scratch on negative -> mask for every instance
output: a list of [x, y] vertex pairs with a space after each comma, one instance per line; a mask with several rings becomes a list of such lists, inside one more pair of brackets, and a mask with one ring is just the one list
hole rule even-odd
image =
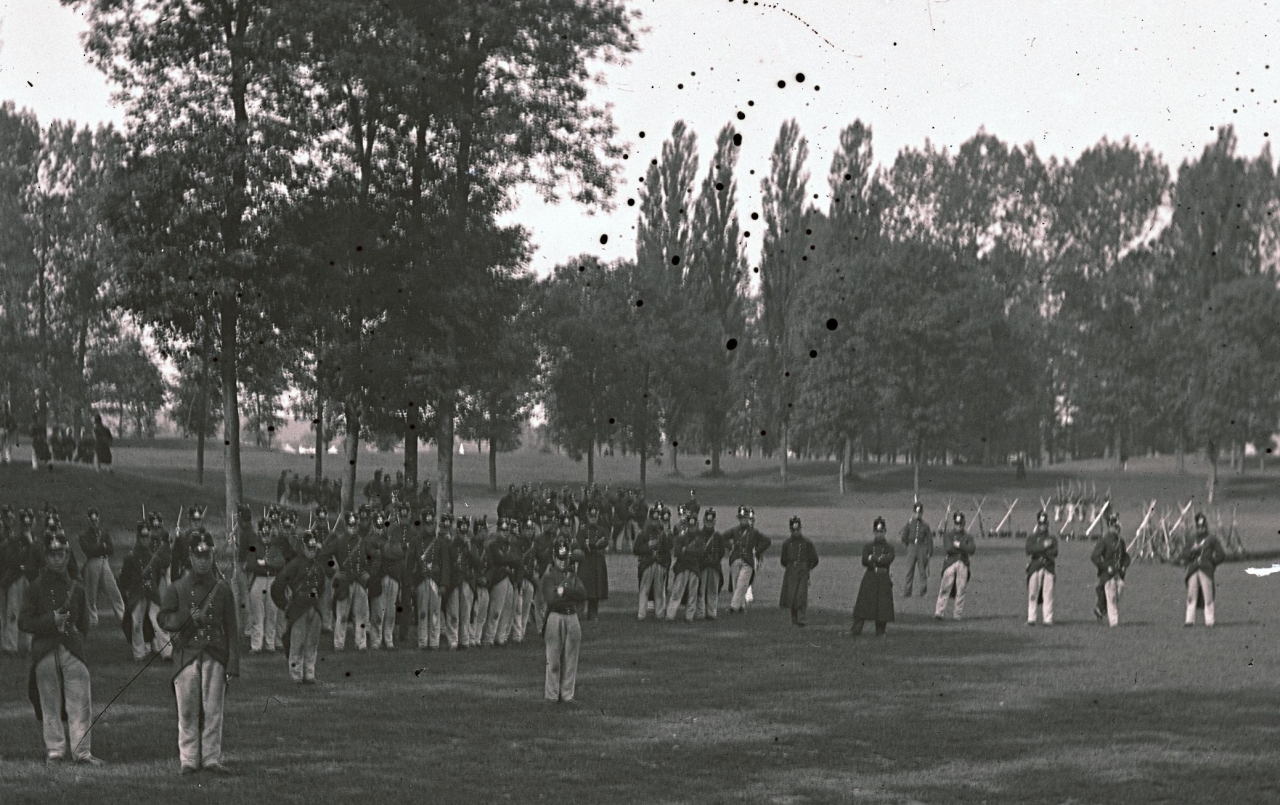
[[268, 696], [264, 704], [264, 708], [263, 712], [265, 713], [271, 701], [275, 701], [280, 704], [284, 704], [279, 699], [273, 696]]
[[820, 32], [806, 21], [790, 10], [776, 3], [770, 4], [762, 4], [762, 7], [770, 9], [782, 11], [799, 22], [811, 31], [814, 35], [819, 37], [824, 43], [846, 55], [856, 58], [862, 58], [861, 54], [851, 54], [838, 46]]

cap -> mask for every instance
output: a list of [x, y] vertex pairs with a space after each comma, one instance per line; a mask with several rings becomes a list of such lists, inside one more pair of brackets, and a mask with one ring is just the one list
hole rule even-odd
[[46, 552], [66, 551], [69, 547], [64, 530], [56, 529], [46, 533], [44, 537], [44, 548]]
[[202, 507], [196, 506], [188, 506], [189, 519], [202, 519], [204, 511]]
[[456, 518], [456, 525], [459, 531], [469, 530], [471, 525], [470, 516], [464, 515]]
[[965, 525], [965, 516], [963, 512], [958, 511], [953, 514], [953, 522], [958, 525]]
[[321, 541], [319, 536], [313, 530], [309, 529], [304, 531], [301, 537], [301, 541], [304, 546], [309, 545], [319, 546]]
[[497, 531], [500, 533], [507, 533], [510, 529], [510, 521], [506, 518], [499, 518], [497, 525]]
[[1207, 518], [1204, 513], [1198, 512], [1195, 516], [1194, 520], [1196, 527], [1203, 526], [1207, 526], [1208, 523]]
[[922, 502], [916, 501], [913, 506], [913, 511], [916, 513], [922, 513], [924, 508]]
[[144, 520], [140, 520], [137, 524], [135, 529], [138, 536], [142, 536], [145, 534], [149, 535], [150, 531], [150, 525]]
[[1108, 511], [1106, 517], [1106, 521], [1108, 525], [1119, 525], [1119, 517], [1117, 512], [1113, 511]]
[[1037, 515], [1037, 524], [1048, 524], [1048, 514], [1044, 511], [1040, 511]]
[[552, 554], [553, 560], [557, 562], [567, 562], [570, 557], [570, 549], [568, 543], [564, 541], [557, 541], [553, 547]]
[[263, 519], [258, 522], [258, 531], [268, 531], [271, 527], [270, 521]]
[[91, 518], [99, 516], [99, 509], [96, 507], [90, 507], [87, 511], [87, 516]]
[[212, 533], [204, 531], [197, 535], [195, 542], [191, 546], [192, 553], [197, 554], [211, 554], [214, 549], [214, 537]]
[[587, 513], [589, 514], [593, 513], [598, 514], [600, 513], [600, 507], [594, 503], [590, 503], [587, 508]]
[[714, 508], [707, 508], [704, 513], [704, 521], [712, 521], [716, 519], [716, 512]]
[[353, 512], [347, 512], [344, 519], [345, 524], [349, 526], [353, 526], [357, 524], [358, 520], [357, 515]]
[[873, 532], [886, 532], [886, 523], [883, 517], [876, 517], [873, 523]]
[[439, 521], [441, 525], [449, 525], [453, 524], [454, 520], [453, 514], [449, 512], [445, 512], [440, 516]]
[[789, 521], [789, 528], [792, 530], [799, 530], [802, 526], [802, 522], [800, 516], [792, 516]]

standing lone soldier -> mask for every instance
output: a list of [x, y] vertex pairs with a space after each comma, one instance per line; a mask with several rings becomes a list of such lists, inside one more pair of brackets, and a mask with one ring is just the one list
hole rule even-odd
[[781, 547], [780, 562], [784, 570], [784, 574], [780, 596], [780, 607], [790, 610], [792, 623], [800, 628], [806, 626], [806, 615], [810, 573], [820, 562], [813, 542], [802, 535], [802, 519], [796, 515], [789, 520], [790, 537]]
[[569, 704], [574, 701], [579, 651], [582, 633], [576, 610], [586, 599], [586, 591], [581, 581], [570, 569], [571, 552], [567, 541], [558, 541], [552, 548], [551, 565], [544, 574], [540, 582], [543, 599], [546, 603], [548, 612], [543, 628], [546, 651], [546, 668], [544, 690], [545, 701]]
[[1032, 534], [1028, 536], [1025, 549], [1030, 558], [1027, 568], [1028, 606], [1028, 626], [1034, 626], [1037, 622], [1037, 611], [1042, 605], [1043, 625], [1050, 626], [1053, 622], [1053, 598], [1055, 578], [1056, 560], [1059, 549], [1057, 537], [1050, 532], [1047, 512], [1041, 510], [1037, 516], [1037, 524]]
[[98, 595], [100, 590], [106, 593], [111, 610], [117, 619], [123, 619], [125, 608], [124, 601], [109, 563], [115, 549], [110, 534], [101, 528], [99, 521], [99, 510], [95, 507], [88, 510], [89, 525], [80, 539], [80, 545], [86, 557], [86, 562], [83, 576], [86, 594], [90, 628], [97, 626], [99, 620], [97, 608]]
[[1198, 608], [1203, 608], [1203, 618], [1205, 627], [1213, 627], [1215, 623], [1215, 567], [1226, 559], [1226, 555], [1217, 537], [1210, 533], [1206, 517], [1202, 512], [1195, 515], [1195, 530], [1194, 540], [1183, 548], [1181, 560], [1187, 567], [1186, 575], [1187, 595], [1184, 627], [1195, 626], [1195, 613]]
[[1120, 535], [1120, 524], [1118, 515], [1113, 511], [1107, 513], [1107, 530], [1104, 536], [1096, 545], [1091, 556], [1091, 560], [1098, 570], [1098, 580], [1096, 588], [1097, 598], [1094, 614], [1100, 621], [1105, 615], [1111, 628], [1117, 626], [1119, 621], [1118, 605], [1124, 585], [1124, 577], [1131, 560], [1123, 540]]
[[105, 466], [110, 472], [112, 461], [111, 445], [113, 441], [113, 437], [109, 429], [104, 425], [100, 414], [94, 414], [94, 421], [95, 471], [100, 471]]
[[216, 578], [213, 568], [214, 537], [204, 531], [191, 547], [191, 571], [167, 590], [159, 619], [164, 629], [174, 631], [178, 670], [173, 680], [177, 706], [181, 774], [191, 774], [202, 768], [207, 771], [225, 774], [229, 771], [222, 764], [222, 733], [225, 692], [228, 681], [239, 676], [239, 655], [236, 608], [231, 587], [223, 580]]
[[961, 619], [964, 603], [964, 594], [970, 574], [970, 558], [976, 551], [976, 544], [974, 538], [966, 532], [964, 512], [956, 512], [953, 517], [953, 528], [947, 539], [946, 554], [939, 593], [935, 609], [935, 619], [943, 620], [948, 599], [954, 597], [954, 608], [953, 617], [956, 621]]
[[919, 568], [920, 588], [919, 596], [924, 597], [927, 593], [927, 583], [929, 562], [934, 550], [932, 529], [923, 521], [923, 505], [917, 501], [914, 505], [914, 518], [903, 527], [900, 536], [903, 545], [906, 546], [908, 561], [904, 587], [904, 597], [911, 597], [916, 569]]
[[69, 755], [78, 763], [105, 765], [103, 761], [92, 755], [89, 731], [92, 720], [91, 685], [89, 671], [84, 660], [84, 640], [90, 625], [84, 588], [68, 574], [69, 546], [63, 532], [46, 532], [44, 543], [44, 566], [36, 580], [24, 591], [18, 628], [32, 636], [28, 691], [38, 719], [42, 722], [47, 764], [63, 760]]
[[577, 536], [578, 548], [585, 554], [578, 571], [587, 593], [586, 610], [583, 620], [592, 620], [597, 617], [599, 602], [608, 599], [608, 570], [605, 553], [610, 541], [610, 528], [601, 521], [600, 505], [594, 501], [587, 505], [586, 520], [580, 527]]
[[292, 681], [297, 684], [312, 684], [316, 683], [315, 672], [321, 629], [320, 607], [327, 574], [323, 564], [316, 559], [320, 546], [320, 539], [313, 530], [303, 532], [301, 543], [302, 553], [291, 560], [272, 583], [270, 591], [274, 604], [286, 614], [287, 625], [283, 641]]
[[47, 433], [46, 424], [38, 410], [33, 413], [31, 432], [32, 469], [38, 471], [40, 463], [45, 463], [52, 471], [51, 454], [47, 441]]
[[865, 622], [869, 620], [876, 624], [876, 636], [885, 636], [887, 624], [895, 619], [892, 590], [892, 582], [889, 569], [895, 557], [894, 547], [887, 541], [887, 527], [883, 518], [877, 517], [873, 524], [873, 541], [864, 546], [862, 553], [862, 564], [866, 569], [854, 604], [852, 625], [849, 634], [856, 637], [861, 634]]
[[747, 602], [746, 596], [755, 575], [755, 569], [765, 552], [771, 546], [771, 540], [753, 526], [754, 512], [750, 507], [740, 506], [738, 510], [738, 524], [723, 535], [729, 549], [730, 579], [732, 596], [729, 610], [731, 614], [737, 612], [745, 612]]

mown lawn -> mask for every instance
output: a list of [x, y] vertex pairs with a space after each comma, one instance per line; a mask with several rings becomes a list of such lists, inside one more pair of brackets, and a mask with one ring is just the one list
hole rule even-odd
[[[0, 803], [47, 802], [552, 802], [759, 802], [1268, 803], [1280, 801], [1279, 642], [1276, 637], [1280, 576], [1254, 577], [1239, 563], [1221, 567], [1217, 628], [1182, 628], [1182, 570], [1159, 564], [1139, 564], [1130, 572], [1119, 629], [1100, 627], [1091, 614], [1093, 577], [1088, 542], [1063, 544], [1054, 628], [1026, 627], [1022, 546], [1011, 540], [980, 540], [963, 621], [938, 623], [931, 616], [941, 562], [931, 565], [929, 597], [898, 600], [899, 619], [886, 639], [844, 637], [860, 571], [855, 556], [876, 512], [899, 524], [911, 496], [908, 489], [859, 490], [838, 508], [804, 500], [800, 510], [823, 559], [814, 576], [809, 628], [796, 630], [775, 603], [781, 576], [774, 541], [751, 612], [710, 623], [636, 623], [631, 557], [611, 558], [612, 595], [599, 622], [585, 625], [577, 710], [541, 704], [542, 641], [499, 650], [430, 653], [407, 649], [368, 655], [322, 648], [319, 688], [294, 688], [281, 658], [248, 659], [229, 696], [225, 746], [234, 777], [179, 778], [170, 667], [156, 663], [129, 684], [137, 670], [115, 622], [105, 622], [89, 640], [96, 712], [121, 693], [94, 730], [94, 751], [112, 763], [104, 769], [44, 768], [38, 726], [26, 702], [26, 661], [0, 658]], [[85, 474], [44, 488], [52, 496], [103, 498], [125, 515], [145, 497], [174, 507], [198, 492], [181, 484], [140, 477], [122, 469], [112, 479]], [[723, 512], [755, 489], [743, 481], [698, 490]], [[27, 476], [0, 468], [4, 502], [29, 491]], [[769, 506], [756, 511], [775, 540], [791, 507]], [[1250, 509], [1260, 525], [1273, 519], [1269, 494]], [[1186, 482], [1160, 476], [1136, 479], [1134, 485], [1168, 486]], [[893, 569], [899, 591], [903, 566]]]

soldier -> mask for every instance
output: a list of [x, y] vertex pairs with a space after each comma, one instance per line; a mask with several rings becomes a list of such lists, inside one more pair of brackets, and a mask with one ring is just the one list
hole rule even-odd
[[675, 621], [680, 606], [687, 593], [686, 622], [692, 623], [696, 615], [702, 561], [705, 550], [705, 538], [698, 526], [696, 514], [686, 507], [683, 520], [673, 540], [673, 555], [675, 563], [672, 569], [672, 581], [665, 614], [669, 621]]
[[478, 648], [484, 644], [482, 638], [490, 603], [490, 588], [492, 565], [486, 542], [488, 538], [488, 524], [487, 515], [474, 520], [472, 537], [470, 541], [472, 560], [473, 600], [468, 619], [469, 644]]
[[384, 549], [382, 566], [383, 592], [383, 612], [382, 616], [383, 644], [387, 650], [393, 649], [396, 636], [405, 639], [405, 625], [413, 622], [412, 614], [416, 585], [407, 584], [411, 542], [416, 529], [412, 515], [412, 508], [408, 500], [397, 501], [394, 520], [388, 524], [387, 539]]
[[976, 544], [972, 536], [965, 531], [965, 518], [963, 512], [955, 512], [953, 516], [953, 528], [947, 539], [946, 557], [944, 563], [940, 589], [935, 608], [935, 619], [943, 620], [948, 598], [955, 597], [953, 617], [956, 621], [961, 619], [964, 603], [964, 594], [970, 574], [970, 558], [976, 551]]
[[888, 622], [895, 620], [890, 569], [895, 557], [894, 547], [887, 541], [887, 528], [883, 518], [877, 517], [873, 524], [873, 541], [864, 546], [861, 559], [865, 572], [858, 591], [853, 611], [853, 620], [849, 635], [855, 637], [861, 634], [865, 622], [869, 620], [875, 623], [877, 636], [885, 636]]
[[1117, 626], [1119, 621], [1118, 604], [1124, 585], [1124, 578], [1131, 561], [1123, 540], [1120, 535], [1120, 524], [1118, 515], [1113, 511], [1107, 513], [1107, 530], [1092, 552], [1091, 559], [1098, 571], [1098, 579], [1096, 587], [1097, 601], [1094, 612], [1096, 618], [1100, 620], [1105, 616], [1108, 620], [1110, 628]]
[[119, 619], [123, 619], [125, 608], [124, 601], [109, 563], [114, 551], [113, 539], [100, 525], [98, 508], [88, 509], [89, 526], [80, 538], [80, 545], [85, 556], [84, 580], [90, 628], [98, 624], [97, 600], [99, 591], [105, 592], [113, 614]]
[[84, 640], [89, 628], [89, 617], [84, 588], [66, 572], [70, 551], [64, 534], [55, 531], [46, 535], [43, 545], [43, 566], [34, 582], [24, 590], [19, 618], [19, 629], [31, 636], [31, 663], [28, 681], [28, 691], [38, 719], [42, 721], [47, 763], [58, 762], [70, 755], [76, 762], [99, 766], [105, 763], [91, 754], [90, 726], [92, 722], [91, 681], [85, 659]]
[[689, 499], [685, 504], [685, 509], [690, 512], [696, 517], [700, 514], [701, 506], [698, 500], [697, 501], [695, 490], [691, 489], [689, 495]]
[[112, 459], [112, 453], [111, 449], [113, 437], [110, 431], [103, 422], [100, 414], [94, 414], [94, 461], [95, 471], [100, 471], [104, 467], [111, 471]]
[[932, 531], [923, 519], [923, 505], [918, 501], [913, 505], [914, 517], [910, 522], [903, 526], [900, 536], [902, 543], [906, 547], [908, 562], [904, 588], [904, 597], [911, 597], [916, 568], [919, 567], [920, 587], [920, 596], [925, 596], [927, 592], [928, 565], [934, 550]]
[[1057, 537], [1050, 532], [1047, 512], [1041, 510], [1037, 516], [1037, 525], [1032, 534], [1028, 536], [1025, 549], [1030, 558], [1027, 568], [1028, 602], [1028, 626], [1036, 626], [1038, 605], [1042, 605], [1044, 626], [1051, 626], [1053, 622], [1053, 599], [1058, 542]]
[[511, 539], [511, 521], [499, 517], [496, 537], [488, 547], [488, 565], [491, 569], [489, 606], [482, 637], [483, 645], [502, 647], [510, 638], [517, 610], [517, 594], [515, 584], [520, 572], [521, 556], [516, 545]]
[[651, 511], [643, 531], [637, 536], [633, 545], [633, 554], [637, 556], [637, 565], [639, 586], [638, 619], [645, 621], [650, 599], [653, 603], [656, 615], [660, 620], [663, 615], [662, 607], [666, 599], [666, 575], [670, 562], [671, 546], [661, 522], [662, 510], [659, 502]]
[[802, 522], [800, 517], [794, 515], [789, 522], [790, 538], [781, 546], [780, 563], [784, 569], [784, 575], [780, 597], [780, 608], [789, 609], [793, 625], [800, 627], [806, 626], [806, 618], [810, 573], [818, 565], [819, 559], [813, 542], [802, 535]]
[[1214, 576], [1217, 565], [1226, 560], [1226, 555], [1217, 537], [1210, 533], [1206, 516], [1199, 512], [1195, 516], [1195, 538], [1184, 547], [1180, 557], [1180, 562], [1186, 565], [1186, 575], [1187, 595], [1184, 627], [1194, 627], [1197, 608], [1203, 608], [1203, 619], [1205, 627], [1213, 627], [1215, 623], [1215, 602], [1216, 584]]
[[152, 543], [164, 546], [169, 558], [159, 572], [158, 577], [158, 593], [162, 594], [168, 586], [171, 580], [170, 576], [172, 560], [172, 549], [170, 532], [163, 526], [163, 517], [159, 510], [153, 509], [148, 516]]
[[[350, 586], [346, 572], [347, 564], [353, 561], [352, 555], [359, 552], [360, 542], [358, 534], [358, 518], [354, 512], [346, 512], [341, 530], [326, 540], [319, 554], [320, 561], [332, 574], [332, 580], [328, 586], [332, 591], [332, 598], [336, 611], [332, 625], [335, 648], [345, 647], [347, 618], [352, 606], [350, 599]], [[367, 612], [363, 617], [367, 619]]]
[[0, 414], [0, 461], [6, 465], [12, 462], [12, 449], [16, 442], [18, 431], [18, 424], [13, 415], [10, 402], [6, 401], [3, 410]]
[[178, 716], [178, 743], [182, 775], [191, 774], [201, 769], [220, 774], [230, 773], [222, 764], [222, 735], [225, 692], [229, 680], [239, 677], [239, 653], [234, 596], [229, 585], [216, 577], [214, 566], [214, 536], [205, 530], [190, 547], [191, 569], [167, 591], [161, 613], [162, 625], [175, 632], [178, 671], [173, 680]]
[[438, 530], [435, 525], [433, 515], [424, 512], [424, 526], [421, 546], [416, 548], [418, 585], [418, 631], [417, 640], [419, 649], [434, 650], [439, 648], [442, 625], [442, 591], [447, 591], [447, 581], [449, 577], [447, 539], [445, 535], [452, 522], [452, 515], [445, 514]]
[[581, 524], [577, 535], [576, 546], [584, 557], [577, 571], [587, 593], [587, 598], [583, 620], [590, 621], [598, 616], [599, 601], [608, 599], [609, 588], [607, 563], [605, 553], [610, 541], [610, 528], [601, 520], [601, 507], [597, 502], [591, 502], [586, 505], [585, 521]]
[[754, 511], [746, 506], [740, 506], [738, 512], [739, 524], [724, 534], [726, 544], [729, 548], [730, 580], [732, 587], [732, 596], [729, 613], [745, 612], [747, 602], [746, 596], [754, 577], [756, 567], [771, 544], [771, 540], [754, 528]]
[[454, 531], [448, 544], [448, 552], [451, 571], [450, 584], [447, 600], [444, 631], [451, 650], [465, 649], [469, 647], [469, 634], [468, 619], [474, 601], [473, 550], [470, 538], [470, 517], [463, 516], [456, 519]]
[[81, 428], [75, 459], [77, 463], [92, 464], [94, 460], [95, 447], [91, 428]]
[[246, 576], [251, 579], [247, 604], [250, 635], [250, 655], [256, 655], [263, 651], [272, 652], [276, 651], [278, 622], [275, 606], [270, 597], [270, 588], [275, 578], [285, 565], [284, 555], [273, 537], [270, 521], [265, 519], [259, 521], [257, 533], [241, 546], [241, 559]]
[[314, 684], [316, 680], [316, 663], [321, 630], [321, 614], [322, 591], [326, 584], [328, 575], [325, 566], [316, 558], [320, 547], [320, 539], [313, 530], [306, 530], [301, 537], [302, 552], [290, 561], [272, 583], [270, 592], [274, 605], [286, 613], [286, 627], [284, 646], [288, 659], [290, 677], [295, 684]]
[[169, 642], [169, 636], [158, 623], [160, 599], [160, 576], [168, 566], [170, 558], [168, 549], [151, 531], [149, 524], [140, 520], [136, 529], [135, 547], [123, 562], [120, 583], [126, 606], [126, 616], [122, 621], [122, 628], [132, 647], [132, 656], [135, 661], [146, 661], [149, 652], [160, 653], [164, 662], [172, 659], [172, 648]]
[[289, 478], [287, 469], [282, 469], [280, 475], [277, 480], [276, 489], [276, 502], [282, 505], [287, 502], [287, 491]]
[[523, 641], [533, 608], [535, 593], [535, 588], [539, 581], [539, 565], [537, 547], [537, 525], [531, 514], [526, 518], [519, 531], [515, 543], [516, 550], [520, 555], [520, 563], [517, 574], [513, 579], [515, 599], [511, 641], [518, 644]]
[[717, 619], [719, 592], [723, 585], [722, 563], [725, 553], [725, 545], [723, 536], [715, 530], [716, 513], [714, 508], [707, 508], [704, 513], [702, 530], [705, 546], [700, 567], [699, 590], [696, 606], [695, 618], [713, 621]]
[[552, 549], [552, 563], [540, 581], [543, 600], [547, 602], [548, 614], [543, 630], [546, 648], [546, 666], [544, 697], [547, 702], [569, 703], [574, 702], [579, 649], [582, 633], [576, 610], [586, 598], [586, 591], [581, 581], [570, 569], [571, 553], [569, 543], [559, 540]]

